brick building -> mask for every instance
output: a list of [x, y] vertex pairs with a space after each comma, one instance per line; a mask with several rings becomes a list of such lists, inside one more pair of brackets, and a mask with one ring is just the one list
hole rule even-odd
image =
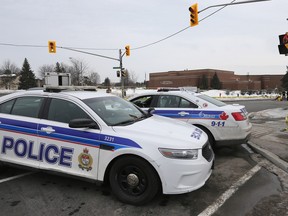
[[286, 74], [280, 75], [237, 75], [232, 71], [219, 70], [211, 69], [201, 69], [197, 70], [193, 70], [175, 71], [164, 72], [150, 73], [149, 76], [148, 88], [169, 87], [194, 86], [200, 87], [202, 76], [205, 75], [207, 79], [209, 87], [214, 74], [216, 73], [222, 85], [222, 89], [237, 90], [268, 90], [281, 89], [282, 82], [281, 81], [282, 77]]

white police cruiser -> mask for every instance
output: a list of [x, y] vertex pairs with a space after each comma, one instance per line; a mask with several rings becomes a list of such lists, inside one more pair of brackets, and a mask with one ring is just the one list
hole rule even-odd
[[201, 187], [210, 176], [214, 158], [207, 136], [203, 131], [189, 124], [163, 117], [149, 115], [126, 100], [110, 94], [86, 91], [70, 91], [52, 92], [40, 90], [35, 90], [10, 94], [0, 98], [0, 162], [11, 163], [40, 169], [60, 172], [99, 181], [107, 181], [116, 197], [123, 202], [138, 205], [148, 202], [160, 191], [166, 194], [177, 194], [189, 192]]
[[171, 89], [164, 88], [160, 89], [137, 95], [129, 99], [132, 102], [144, 110], [148, 110], [150, 108], [154, 108], [153, 113], [159, 115], [169, 117], [187, 122], [200, 128], [206, 132], [209, 137], [209, 139], [211, 146], [223, 146], [246, 143], [250, 136], [252, 128], [252, 126], [247, 116], [248, 114], [244, 106], [240, 105], [229, 105], [223, 102], [203, 94], [194, 92], [179, 88]]

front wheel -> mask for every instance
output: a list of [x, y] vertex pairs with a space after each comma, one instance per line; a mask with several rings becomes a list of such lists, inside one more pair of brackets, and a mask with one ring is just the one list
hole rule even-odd
[[160, 189], [158, 176], [153, 168], [149, 163], [142, 159], [134, 156], [125, 156], [115, 161], [110, 171], [109, 178], [110, 184], [112, 191], [119, 200], [125, 203], [136, 205], [143, 205], [153, 199]]

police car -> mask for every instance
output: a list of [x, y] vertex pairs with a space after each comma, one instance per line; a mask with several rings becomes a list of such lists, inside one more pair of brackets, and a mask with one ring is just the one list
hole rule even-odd
[[190, 192], [203, 186], [210, 175], [214, 159], [214, 154], [210, 146], [207, 135], [200, 129], [189, 124], [163, 117], [150, 115], [124, 99], [109, 94], [92, 91], [66, 91], [54, 92], [42, 90], [33, 90], [9, 94], [0, 98], [0, 162], [22, 165], [39, 169], [64, 173], [97, 181], [108, 182], [112, 191], [118, 199], [126, 203], [140, 205], [149, 201], [159, 192], [166, 194], [177, 194]]
[[250, 136], [252, 128], [252, 126], [247, 116], [248, 114], [244, 106], [240, 105], [229, 105], [223, 102], [203, 94], [194, 92], [179, 88], [171, 89], [163, 88], [153, 91], [148, 91], [145, 93], [130, 98], [129, 100], [144, 110], [148, 110], [150, 108], [154, 108], [153, 113], [163, 116], [169, 117], [190, 123], [204, 130], [208, 135], [211, 146], [228, 146], [234, 144], [241, 144], [246, 143]]

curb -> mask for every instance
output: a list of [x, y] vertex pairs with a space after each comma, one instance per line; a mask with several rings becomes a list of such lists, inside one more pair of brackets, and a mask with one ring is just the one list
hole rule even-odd
[[263, 148], [262, 148], [255, 144], [250, 141], [248, 141], [247, 144], [256, 152], [260, 154], [267, 159], [283, 170], [288, 173], [288, 163], [280, 158], [278, 156], [271, 152]]

